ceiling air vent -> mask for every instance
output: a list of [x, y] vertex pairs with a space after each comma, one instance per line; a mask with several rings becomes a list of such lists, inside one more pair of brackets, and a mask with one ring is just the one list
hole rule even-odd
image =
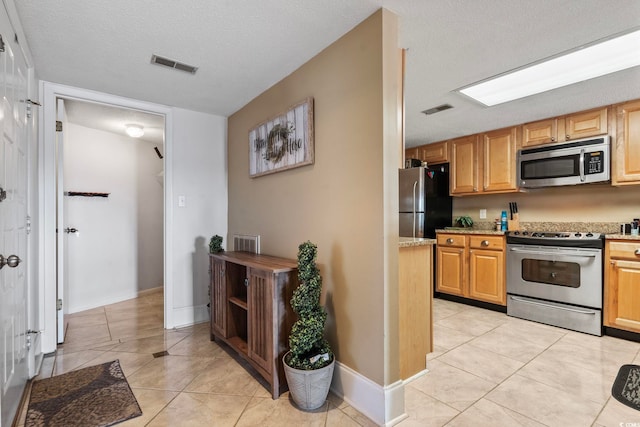
[[422, 111], [423, 114], [429, 115], [442, 111], [453, 108], [451, 105], [447, 104], [443, 104], [436, 107], [435, 107]]
[[198, 68], [187, 64], [182, 63], [166, 58], [156, 55], [152, 55], [151, 59], [151, 63], [154, 64], [164, 66], [175, 69], [191, 73], [191, 74], [195, 74]]

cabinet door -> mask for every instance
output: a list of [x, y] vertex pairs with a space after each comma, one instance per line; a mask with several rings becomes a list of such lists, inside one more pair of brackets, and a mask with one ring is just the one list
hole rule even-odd
[[477, 193], [479, 190], [478, 186], [479, 176], [479, 164], [478, 135], [473, 135], [456, 139], [451, 141], [451, 168], [450, 172], [451, 194]]
[[210, 257], [210, 296], [211, 318], [211, 331], [223, 337], [227, 338], [227, 296], [225, 270], [225, 262], [214, 258]]
[[420, 158], [420, 152], [419, 147], [412, 147], [414, 148], [409, 148], [405, 149], [405, 159], [416, 158], [416, 159]]
[[469, 253], [469, 297], [475, 299], [502, 305], [506, 305], [505, 271], [504, 256], [504, 251], [499, 251], [472, 249]]
[[640, 262], [634, 261], [611, 260], [606, 267], [608, 271], [606, 284], [607, 292], [607, 297], [604, 309], [605, 325], [630, 331], [640, 333]]
[[465, 287], [466, 273], [467, 268], [464, 248], [437, 247], [437, 268], [436, 291], [461, 296], [465, 296], [466, 291]]
[[565, 117], [565, 127], [566, 132], [565, 139], [568, 140], [604, 134], [606, 134], [608, 129], [607, 122], [607, 108], [603, 108], [574, 114]]
[[420, 151], [420, 156], [419, 158], [423, 161], [427, 162], [428, 165], [432, 164], [445, 163], [449, 161], [448, 142], [444, 141], [445, 142], [441, 142], [424, 145], [419, 147]]
[[517, 187], [516, 182], [516, 153], [518, 146], [518, 128], [514, 127], [490, 132], [483, 134], [483, 156], [484, 160], [483, 175], [483, 192], [499, 192], [516, 191]]
[[248, 350], [248, 357], [261, 367], [268, 373], [272, 373], [273, 359], [273, 339], [274, 335], [273, 326], [274, 311], [273, 310], [273, 275], [267, 271], [248, 268], [249, 285], [248, 290], [248, 336], [247, 340]]
[[617, 106], [617, 135], [614, 147], [612, 147], [612, 179], [614, 184], [625, 184], [640, 183], [640, 101], [636, 101]]
[[522, 147], [526, 147], [549, 143], [553, 143], [558, 141], [558, 118], [553, 118], [530, 123], [523, 124]]

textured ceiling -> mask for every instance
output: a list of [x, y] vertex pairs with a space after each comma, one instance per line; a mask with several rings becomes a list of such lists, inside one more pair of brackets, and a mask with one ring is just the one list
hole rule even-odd
[[[399, 15], [400, 47], [407, 48], [406, 89], [406, 131], [407, 147], [581, 110], [640, 97], [640, 67], [490, 108], [479, 105], [452, 91], [463, 86], [640, 25], [640, 1], [634, 0], [225, 0], [194, 0], [186, 2], [71, 0], [31, 0], [15, 2], [33, 56], [38, 78], [49, 81], [187, 109], [228, 116], [298, 67], [382, 6]], [[199, 67], [195, 75], [149, 64], [152, 53]], [[453, 105], [453, 109], [427, 117], [420, 111], [445, 103]]]

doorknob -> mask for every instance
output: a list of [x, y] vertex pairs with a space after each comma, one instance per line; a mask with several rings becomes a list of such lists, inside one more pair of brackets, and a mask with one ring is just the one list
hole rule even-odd
[[0, 269], [1, 269], [6, 265], [7, 265], [12, 268], [16, 267], [20, 264], [21, 260], [17, 255], [11, 255], [5, 259], [4, 256], [0, 255]]
[[67, 227], [65, 230], [65, 233], [75, 233], [79, 231], [75, 228], [71, 228]]

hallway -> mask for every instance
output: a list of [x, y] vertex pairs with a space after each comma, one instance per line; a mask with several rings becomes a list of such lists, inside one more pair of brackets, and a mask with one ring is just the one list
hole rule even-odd
[[[371, 426], [376, 425], [344, 402], [332, 395], [324, 406], [312, 413], [297, 410], [285, 392], [278, 400], [273, 400], [265, 384], [260, 381], [257, 373], [249, 374], [243, 361], [236, 360], [219, 345], [210, 341], [208, 323], [172, 330], [163, 330], [163, 290], [159, 288], [134, 299], [66, 316], [67, 332], [65, 344], [58, 346], [57, 355], [45, 358], [39, 379], [118, 359], [144, 415], [122, 423], [117, 426], [257, 426]], [[18, 425], [23, 427], [26, 408], [26, 404]]]

